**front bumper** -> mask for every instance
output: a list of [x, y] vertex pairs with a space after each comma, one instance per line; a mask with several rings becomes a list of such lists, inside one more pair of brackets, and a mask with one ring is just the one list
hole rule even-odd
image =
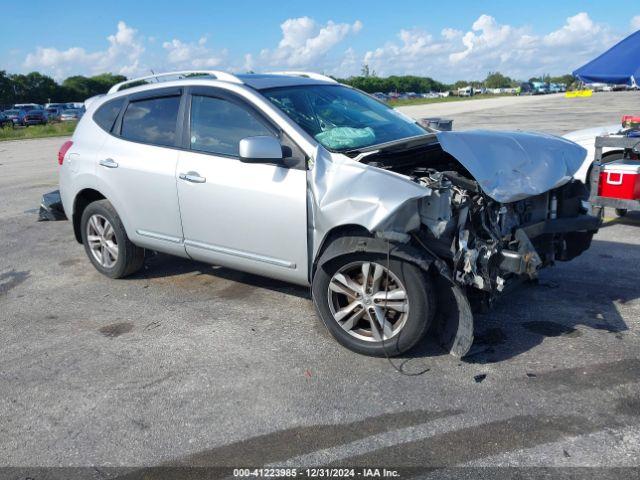
[[533, 239], [545, 234], [557, 234], [575, 232], [590, 232], [595, 233], [600, 227], [602, 223], [602, 219], [596, 216], [586, 214], [573, 217], [569, 217], [552, 219], [548, 219], [522, 228], [529, 238]]
[[[565, 261], [571, 260], [589, 248], [593, 236], [602, 224], [601, 218], [586, 214], [581, 216], [549, 219], [520, 228], [516, 233], [516, 238], [519, 238], [518, 250], [505, 249], [501, 251], [500, 269], [505, 272], [533, 277], [539, 268], [556, 260]], [[562, 240], [555, 245], [553, 237], [560, 236]], [[540, 242], [542, 236], [547, 236], [546, 241]]]

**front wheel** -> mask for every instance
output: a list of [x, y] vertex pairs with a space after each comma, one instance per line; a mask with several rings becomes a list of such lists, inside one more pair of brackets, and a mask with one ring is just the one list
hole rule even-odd
[[366, 253], [357, 253], [339, 257], [319, 266], [313, 280], [313, 298], [318, 314], [329, 331], [340, 344], [356, 352], [372, 356], [394, 356], [404, 353], [416, 345], [424, 336], [430, 324], [434, 311], [431, 284], [424, 272], [411, 263], [393, 258], [388, 263], [385, 255]]

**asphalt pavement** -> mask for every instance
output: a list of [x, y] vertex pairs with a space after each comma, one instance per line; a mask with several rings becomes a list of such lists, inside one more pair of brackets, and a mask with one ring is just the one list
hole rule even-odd
[[[81, 474], [86, 478], [110, 477], [108, 468], [168, 465], [230, 466], [295, 466], [332, 465], [406, 467], [416, 476], [431, 476], [430, 467], [638, 467], [640, 454], [640, 213], [631, 213], [624, 219], [608, 218], [589, 251], [570, 263], [560, 263], [542, 273], [539, 284], [523, 287], [500, 300], [491, 313], [476, 316], [475, 354], [464, 360], [453, 359], [428, 339], [409, 355], [392, 362], [406, 373], [426, 371], [416, 376], [403, 375], [385, 359], [367, 358], [344, 349], [328, 335], [317, 318], [305, 288], [164, 255], [150, 256], [142, 273], [126, 280], [111, 280], [97, 273], [74, 238], [69, 222], [36, 222], [40, 195], [57, 187], [57, 151], [64, 138], [0, 142], [0, 412], [0, 466], [98, 466]], [[481, 100], [404, 109], [414, 116], [450, 116], [456, 128], [522, 128], [558, 133], [589, 126], [616, 123], [622, 114], [640, 112], [640, 93], [610, 93], [575, 99], [552, 96], [501, 101]]]

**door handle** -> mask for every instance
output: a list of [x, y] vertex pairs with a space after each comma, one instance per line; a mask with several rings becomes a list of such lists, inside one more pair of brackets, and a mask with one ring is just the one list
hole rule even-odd
[[108, 158], [106, 159], [100, 160], [99, 163], [102, 166], [109, 168], [116, 168], [118, 167], [118, 163], [113, 160], [114, 159]]
[[206, 182], [206, 178], [199, 175], [198, 172], [190, 171], [188, 172], [179, 174], [179, 179], [187, 181], [193, 183], [204, 183]]

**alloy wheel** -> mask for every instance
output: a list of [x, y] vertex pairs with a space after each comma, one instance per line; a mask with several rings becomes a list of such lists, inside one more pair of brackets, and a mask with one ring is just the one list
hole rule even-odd
[[409, 312], [409, 301], [406, 289], [398, 277], [383, 265], [373, 262], [367, 262], [361, 261], [348, 264], [337, 271], [330, 280], [328, 288], [328, 300], [330, 310], [336, 322], [348, 333], [354, 337], [362, 340], [374, 342], [386, 341], [397, 335], [405, 325]]
[[89, 219], [87, 223], [87, 239], [92, 256], [99, 264], [105, 268], [112, 268], [116, 263], [118, 259], [118, 244], [114, 229], [107, 219], [103, 216], [98, 214], [94, 214]]

